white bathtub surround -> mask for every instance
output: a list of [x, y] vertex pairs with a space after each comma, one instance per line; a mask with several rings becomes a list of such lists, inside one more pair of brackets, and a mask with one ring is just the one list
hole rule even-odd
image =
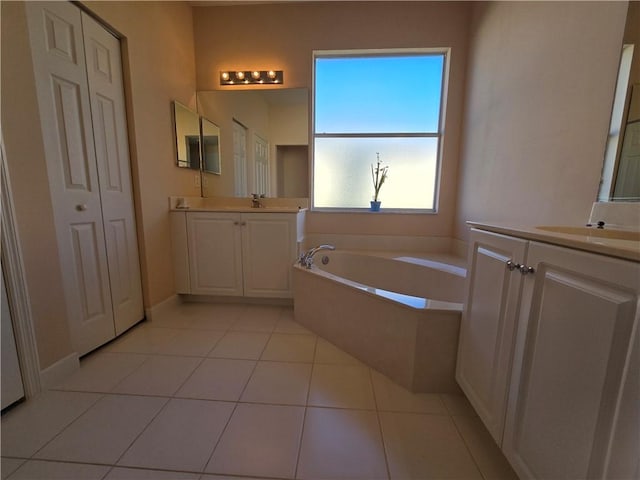
[[376, 235], [337, 234], [313, 233], [306, 233], [304, 243], [305, 248], [310, 248], [316, 245], [325, 244], [331, 244], [342, 250], [352, 250], [382, 252], [410, 252], [433, 253], [450, 253], [452, 249], [452, 239], [448, 237], [422, 236]]
[[[454, 379], [455, 362], [466, 271], [458, 258], [443, 254], [412, 256], [405, 254], [390, 254], [376, 255], [339, 251], [318, 252], [312, 270], [297, 266], [294, 270], [294, 300], [296, 321], [329, 340], [352, 355], [388, 376], [401, 385], [415, 392], [447, 393], [460, 391]], [[330, 261], [322, 266], [324, 256]]]
[[640, 202], [594, 202], [593, 204], [589, 222], [594, 224], [600, 221], [604, 221], [606, 225], [614, 226], [617, 228], [623, 228], [640, 229]]

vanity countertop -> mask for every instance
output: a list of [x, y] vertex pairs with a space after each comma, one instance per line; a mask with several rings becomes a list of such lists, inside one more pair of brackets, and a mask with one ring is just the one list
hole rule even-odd
[[215, 212], [238, 213], [293, 213], [306, 212], [308, 204], [308, 198], [275, 198], [271, 197], [259, 199], [261, 207], [257, 208], [252, 206], [251, 198], [237, 197], [197, 197], [169, 197], [169, 211], [176, 212], [180, 211], [193, 212]]
[[474, 222], [468, 221], [467, 223], [470, 227], [511, 236], [558, 245], [604, 255], [640, 262], [640, 230], [625, 229], [621, 230], [610, 228], [599, 229], [595, 226], [591, 227], [579, 226], [516, 226], [507, 224]]
[[239, 206], [188, 206], [186, 207], [175, 207], [170, 209], [170, 211], [215, 212], [240, 213], [296, 213], [307, 210], [306, 208], [279, 206], [270, 206], [258, 208]]

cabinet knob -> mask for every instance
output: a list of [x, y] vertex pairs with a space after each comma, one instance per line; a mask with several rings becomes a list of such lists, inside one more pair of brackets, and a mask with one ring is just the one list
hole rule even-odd
[[510, 271], [513, 271], [517, 269], [520, 269], [521, 265], [510, 260], [506, 262], [507, 269]]
[[519, 268], [520, 273], [523, 275], [531, 274], [535, 273], [535, 269], [533, 267], [524, 265], [520, 265]]
[[85, 204], [80, 204], [76, 205], [76, 210], [79, 211], [86, 211], [87, 209], [87, 205]]
[[241, 221], [243, 222], [240, 222], [240, 226], [246, 226], [246, 222], [245, 221]]

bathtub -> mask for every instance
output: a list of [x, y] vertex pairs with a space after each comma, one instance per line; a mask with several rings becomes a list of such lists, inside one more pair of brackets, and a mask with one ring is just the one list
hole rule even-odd
[[295, 320], [411, 391], [429, 393], [451, 393], [460, 391], [454, 379], [460, 320], [462, 309], [466, 271], [460, 259], [445, 255], [379, 254], [338, 250], [317, 252], [311, 270], [296, 264], [293, 274]]

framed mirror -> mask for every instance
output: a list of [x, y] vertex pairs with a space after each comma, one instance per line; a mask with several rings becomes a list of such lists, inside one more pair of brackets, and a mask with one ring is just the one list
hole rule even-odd
[[201, 161], [200, 134], [200, 118], [198, 114], [178, 102], [173, 102], [174, 110], [174, 124], [177, 166], [183, 168], [200, 169]]
[[212, 122], [201, 116], [202, 150], [202, 168], [204, 172], [219, 175], [221, 175], [220, 146], [220, 128]]

